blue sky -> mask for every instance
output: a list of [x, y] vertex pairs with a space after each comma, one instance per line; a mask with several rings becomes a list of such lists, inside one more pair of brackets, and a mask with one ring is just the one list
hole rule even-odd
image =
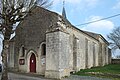
[[[73, 25], [78, 25], [83, 23], [90, 22], [96, 20], [100, 20], [98, 19], [104, 18], [118, 14], [120, 14], [120, 0], [65, 0], [65, 7], [67, 18]], [[114, 27], [116, 27], [120, 26], [120, 16], [119, 16], [105, 20], [90, 24], [86, 25], [78, 26], [75, 27], [79, 27], [77, 28], [81, 29], [97, 33], [102, 34], [107, 40], [107, 37], [106, 36], [111, 32]], [[50, 10], [58, 13], [59, 14], [63, 13], [62, 12], [63, 4], [63, 0], [54, 0], [52, 7], [51, 6]], [[116, 55], [120, 54], [118, 52], [117, 54], [118, 50], [117, 49]]]
[[[67, 18], [73, 25], [77, 25], [88, 22], [96, 20], [107, 17], [118, 14], [120, 13], [120, 0], [65, 0], [65, 6]], [[95, 23], [89, 24], [88, 25], [76, 26], [77, 27], [80, 29], [82, 29], [90, 31], [101, 34], [105, 37], [106, 37], [106, 35], [110, 33], [113, 28], [117, 26], [120, 26], [120, 16], [119, 16], [117, 17], [116, 17], [109, 19], [101, 21]], [[62, 13], [63, 4], [63, 0], [54, 0], [52, 7], [49, 9], [60, 14]]]

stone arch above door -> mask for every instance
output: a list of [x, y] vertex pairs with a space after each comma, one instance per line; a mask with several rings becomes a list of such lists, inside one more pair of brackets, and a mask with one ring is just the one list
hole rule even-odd
[[26, 54], [26, 58], [32, 54], [30, 53], [34, 53], [37, 58], [38, 56], [37, 52], [32, 49], [30, 49]]

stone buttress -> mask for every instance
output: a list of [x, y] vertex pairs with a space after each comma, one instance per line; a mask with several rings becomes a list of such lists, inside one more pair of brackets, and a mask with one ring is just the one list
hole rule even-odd
[[70, 64], [69, 60], [70, 62], [69, 58], [70, 60], [69, 51], [69, 35], [65, 30], [65, 28], [67, 28], [66, 26], [60, 17], [58, 17], [58, 22], [49, 27], [49, 28], [46, 32], [46, 66], [45, 77], [51, 78], [55, 78], [60, 79], [65, 76], [69, 76], [70, 75], [69, 62]]

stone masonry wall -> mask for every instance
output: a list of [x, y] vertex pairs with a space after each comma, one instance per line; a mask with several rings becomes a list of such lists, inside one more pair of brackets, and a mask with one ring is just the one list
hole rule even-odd
[[60, 78], [62, 77], [71, 75], [70, 74], [70, 70], [69, 66], [70, 62], [69, 49], [69, 35], [63, 32], [59, 31], [55, 32], [47, 33], [46, 36], [46, 66], [45, 77], [52, 78], [62, 79]]
[[[99, 45], [98, 41], [87, 35], [83, 33], [78, 30], [72, 28], [68, 28], [66, 29], [69, 34], [70, 32], [70, 35], [74, 35], [79, 41], [78, 48], [77, 49], [77, 53], [76, 60], [77, 58], [76, 68], [78, 68], [74, 71], [77, 71], [81, 69], [85, 69], [86, 67], [85, 68], [86, 64], [86, 54], [85, 56], [86, 48], [86, 44], [85, 46], [86, 42], [85, 40], [87, 39], [89, 42], [88, 47], [88, 51], [87, 52], [89, 56], [88, 57], [88, 62], [89, 64], [87, 68], [89, 68], [93, 67], [93, 42], [95, 45], [95, 52], [96, 56], [95, 54], [96, 59], [95, 57], [95, 63], [96, 65], [94, 66], [98, 66], [98, 57], [99, 49]], [[70, 45], [70, 50], [71, 50], [70, 53], [70, 54], [74, 54], [73, 51], [73, 47], [72, 48], [71, 46], [74, 46], [73, 45], [74, 44], [72, 43], [71, 42], [73, 41], [70, 41], [70, 42], [71, 45]], [[76, 66], [74, 64], [71, 65]], [[73, 38], [75, 37], [70, 36]], [[72, 60], [71, 61], [72, 63]]]

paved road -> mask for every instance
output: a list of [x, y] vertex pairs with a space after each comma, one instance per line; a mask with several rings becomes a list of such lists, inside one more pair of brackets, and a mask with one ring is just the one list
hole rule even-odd
[[[41, 77], [35, 77], [34, 75], [34, 78], [31, 74], [31, 76], [29, 75], [17, 74], [13, 73], [9, 73], [8, 76], [9, 80], [51, 80], [53, 79], [49, 79], [39, 76]], [[1, 79], [1, 74], [0, 77]]]
[[[41, 76], [34, 76], [34, 77], [31, 75], [25, 75], [21, 74], [9, 73], [9, 80], [56, 80], [54, 79], [48, 79]], [[111, 80], [109, 79], [105, 79], [93, 77], [83, 76], [79, 76], [73, 75], [67, 78], [63, 78], [62, 80]], [[0, 77], [1, 79], [1, 74]]]

